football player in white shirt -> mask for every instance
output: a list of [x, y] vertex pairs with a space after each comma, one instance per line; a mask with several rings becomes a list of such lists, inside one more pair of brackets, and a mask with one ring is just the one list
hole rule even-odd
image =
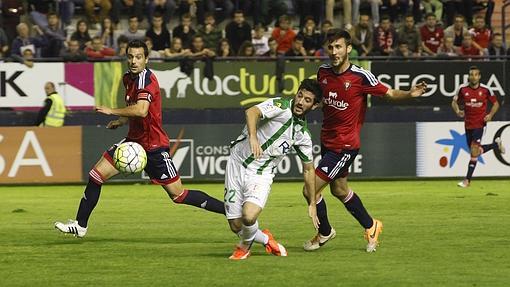
[[225, 204], [226, 214], [231, 230], [242, 238], [229, 259], [236, 260], [246, 259], [250, 254], [250, 249], [253, 242], [262, 243], [265, 247], [267, 252], [279, 256], [288, 256], [285, 248], [275, 240], [269, 230], [260, 231], [257, 219], [266, 203], [277, 166], [283, 157], [293, 148], [302, 161], [305, 186], [303, 192], [309, 204], [309, 215], [312, 219], [314, 225], [317, 229], [319, 224], [316, 214], [315, 200], [309, 200], [315, 198], [315, 176], [312, 151], [312, 143], [305, 116], [308, 112], [317, 108], [322, 100], [322, 94], [320, 86], [316, 80], [306, 79], [301, 82], [297, 93], [293, 99], [281, 98], [272, 98], [250, 108], [246, 112], [246, 125], [241, 134], [231, 145], [231, 153], [227, 163], [225, 179]]

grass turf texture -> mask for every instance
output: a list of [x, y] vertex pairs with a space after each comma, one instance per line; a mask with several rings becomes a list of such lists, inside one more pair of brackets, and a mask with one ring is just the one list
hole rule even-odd
[[[352, 182], [351, 187], [359, 194], [370, 213], [384, 222], [381, 246], [376, 253], [368, 254], [364, 251], [365, 243], [360, 226], [346, 211], [342, 204], [328, 193], [326, 197], [331, 223], [337, 231], [337, 237], [315, 253], [302, 251], [302, 243], [314, 234], [301, 193], [302, 183], [275, 183], [267, 205], [259, 220], [261, 228], [269, 228], [278, 240], [288, 248], [288, 258], [279, 258], [265, 253], [261, 245], [253, 245], [251, 257], [241, 262], [233, 262], [227, 259], [238, 239], [229, 230], [226, 221], [222, 216], [191, 207], [173, 204], [159, 186], [147, 185], [104, 185], [99, 203], [91, 217], [87, 236], [82, 239], [62, 235], [53, 229], [53, 221], [74, 217], [83, 190], [83, 186], [0, 187], [0, 286], [66, 286], [70, 285], [133, 286], [161, 285], [170, 286], [264, 286], [507, 286], [510, 279], [509, 241], [510, 219], [508, 209], [510, 205], [509, 180], [475, 180], [469, 189], [456, 188], [455, 181], [414, 181]], [[221, 184], [188, 184], [188, 188], [201, 189], [218, 198], [223, 197]]]

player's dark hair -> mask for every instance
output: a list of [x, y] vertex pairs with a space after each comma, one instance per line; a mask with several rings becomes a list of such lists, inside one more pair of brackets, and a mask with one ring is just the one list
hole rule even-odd
[[350, 34], [346, 31], [342, 29], [337, 28], [333, 28], [327, 31], [326, 37], [329, 43], [331, 43], [339, 39], [343, 38], [347, 46], [351, 45], [352, 42]]
[[319, 83], [316, 79], [304, 79], [300, 84], [298, 90], [304, 89], [314, 94], [314, 104], [319, 103], [322, 101], [322, 90]]
[[126, 48], [126, 54], [128, 54], [128, 50], [131, 48], [143, 48], [144, 50], [144, 54], [147, 59], [149, 52], [149, 51], [147, 46], [144, 41], [138, 40], [133, 40], [129, 42]]
[[476, 70], [478, 70], [480, 73], [480, 70], [478, 66], [474, 65], [472, 66], [470, 66], [469, 71]]
[[436, 18], [436, 16], [433, 12], [429, 12], [425, 14], [425, 19], [430, 18], [428, 17], [432, 17]]

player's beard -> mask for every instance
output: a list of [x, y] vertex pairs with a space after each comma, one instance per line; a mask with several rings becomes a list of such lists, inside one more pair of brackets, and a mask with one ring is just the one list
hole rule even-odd
[[347, 53], [346, 55], [342, 56], [338, 59], [338, 62], [336, 62], [332, 59], [331, 58], [331, 63], [334, 68], [339, 70], [344, 65], [348, 58], [348, 57]]

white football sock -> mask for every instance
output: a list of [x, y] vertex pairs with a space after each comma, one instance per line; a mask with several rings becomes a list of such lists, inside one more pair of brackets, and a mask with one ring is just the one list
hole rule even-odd
[[243, 242], [243, 246], [244, 245], [249, 248], [250, 247], [252, 242], [255, 238], [256, 234], [258, 230], [258, 221], [257, 221], [252, 225], [250, 226], [242, 225], [242, 231], [241, 238]]
[[260, 243], [264, 245], [266, 245], [267, 244], [269, 239], [268, 235], [264, 234], [260, 229], [258, 229], [255, 235], [254, 240], [255, 242]]

